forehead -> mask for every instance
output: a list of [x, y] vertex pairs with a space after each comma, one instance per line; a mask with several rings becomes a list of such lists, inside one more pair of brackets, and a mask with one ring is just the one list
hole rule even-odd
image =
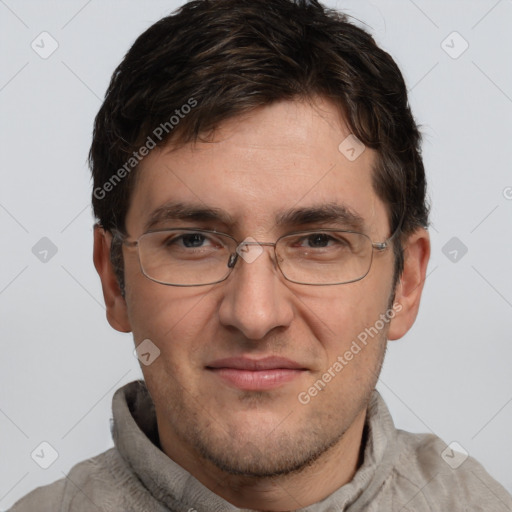
[[284, 101], [260, 108], [247, 115], [228, 120], [215, 132], [212, 142], [191, 143], [177, 149], [170, 147], [156, 148], [139, 164], [137, 182], [132, 196], [126, 224], [129, 232], [141, 232], [154, 212], [169, 203], [192, 204], [220, 211], [241, 227], [254, 233], [258, 230], [268, 231], [288, 211], [322, 205], [336, 205], [360, 218], [370, 227], [381, 221], [386, 224], [385, 207], [372, 188], [372, 174], [376, 156], [373, 150], [356, 145], [337, 108], [329, 102], [318, 99], [314, 104]]

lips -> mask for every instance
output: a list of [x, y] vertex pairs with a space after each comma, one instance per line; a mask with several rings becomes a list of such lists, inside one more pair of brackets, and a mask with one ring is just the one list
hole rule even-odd
[[238, 357], [221, 359], [207, 365], [207, 368], [217, 369], [224, 368], [243, 370], [257, 371], [279, 369], [306, 369], [299, 364], [291, 360], [284, 358], [271, 356], [260, 359], [252, 359], [244, 357]]
[[229, 385], [244, 390], [268, 390], [282, 386], [297, 378], [308, 370], [307, 368], [294, 361], [284, 358], [271, 356], [266, 358], [256, 359], [241, 357], [228, 358], [217, 360], [207, 365], [206, 369]]

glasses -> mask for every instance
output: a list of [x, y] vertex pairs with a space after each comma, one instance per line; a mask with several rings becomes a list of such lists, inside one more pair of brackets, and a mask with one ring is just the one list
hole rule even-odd
[[233, 270], [240, 257], [250, 264], [263, 252], [263, 246], [273, 247], [275, 260], [280, 271], [285, 279], [294, 283], [308, 285], [334, 285], [345, 284], [361, 280], [367, 275], [371, 267], [374, 249], [381, 252], [388, 248], [397, 231], [383, 242], [374, 242], [365, 234], [351, 231], [332, 229], [320, 229], [293, 232], [280, 237], [275, 243], [261, 242], [248, 238], [241, 242], [227, 234], [211, 230], [174, 228], [147, 232], [134, 241], [128, 241], [126, 237], [118, 231], [114, 231], [114, 238], [129, 248], [137, 248], [141, 272], [151, 280], [164, 285], [179, 286], [199, 286], [216, 284], [226, 280]]

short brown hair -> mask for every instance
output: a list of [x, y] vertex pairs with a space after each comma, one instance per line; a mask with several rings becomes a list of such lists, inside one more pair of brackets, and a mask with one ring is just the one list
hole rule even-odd
[[[377, 150], [377, 159], [373, 175], [374, 190], [388, 207], [390, 230], [400, 230], [395, 247], [395, 279], [403, 270], [403, 253], [400, 241], [419, 227], [428, 225], [425, 176], [420, 147], [420, 135], [408, 104], [407, 91], [401, 72], [389, 54], [379, 48], [369, 33], [350, 22], [345, 14], [325, 7], [315, 0], [192, 0], [171, 15], [160, 20], [140, 35], [113, 74], [104, 102], [97, 115], [89, 158], [94, 183], [92, 202], [95, 215], [104, 229], [125, 232], [125, 220], [142, 148], [151, 142], [160, 145], [171, 141], [181, 144], [202, 140], [225, 120], [280, 100], [297, 100], [323, 96], [338, 106], [352, 132], [367, 146]], [[122, 291], [123, 287], [122, 258], [113, 254]]]

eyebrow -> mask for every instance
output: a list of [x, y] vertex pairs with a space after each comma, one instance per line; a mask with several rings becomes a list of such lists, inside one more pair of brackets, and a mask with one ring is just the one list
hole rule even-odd
[[231, 216], [226, 212], [220, 209], [200, 204], [178, 202], [170, 201], [155, 209], [150, 215], [144, 226], [144, 230], [147, 231], [164, 222], [174, 220], [181, 220], [201, 222], [214, 221], [222, 223], [228, 226], [235, 224]]
[[[362, 231], [365, 224], [363, 218], [349, 207], [338, 203], [331, 202], [305, 207], [288, 209], [279, 211], [275, 218], [276, 225], [293, 228], [315, 224], [333, 224], [341, 229], [347, 229], [357, 231]], [[237, 223], [230, 214], [221, 209], [197, 203], [187, 203], [170, 201], [155, 209], [150, 215], [144, 226], [145, 233], [159, 224], [166, 222], [179, 220], [197, 222], [217, 222], [229, 227], [234, 227]]]
[[279, 213], [276, 218], [276, 225], [300, 226], [310, 224], [327, 223], [342, 227], [344, 229], [348, 229], [356, 231], [362, 231], [365, 225], [364, 218], [347, 206], [337, 203], [324, 203], [307, 207], [286, 210]]

